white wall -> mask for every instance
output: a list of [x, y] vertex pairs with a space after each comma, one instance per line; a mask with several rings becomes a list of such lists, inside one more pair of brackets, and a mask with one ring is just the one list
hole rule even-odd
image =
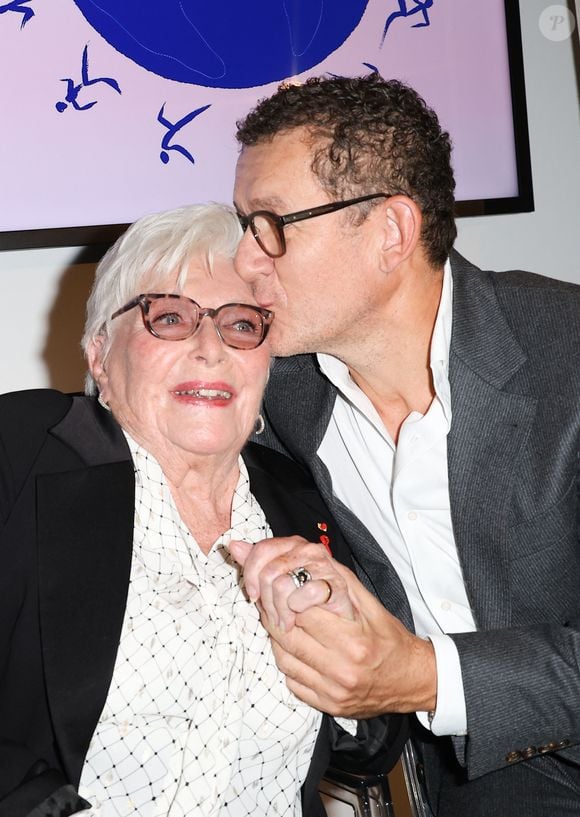
[[[539, 29], [540, 15], [551, 3], [541, 0], [520, 0], [531, 147], [536, 209], [534, 213], [464, 219], [459, 222], [458, 250], [481, 266], [496, 269], [521, 268], [580, 283], [580, 114], [573, 45], [577, 46], [577, 35], [559, 42], [548, 39]], [[84, 368], [78, 345], [82, 329], [84, 304], [93, 273], [92, 265], [74, 263], [80, 256], [80, 248], [0, 252], [0, 294], [1, 298], [0, 343], [0, 391], [48, 386], [69, 390], [81, 389]]]
[[553, 277], [580, 283], [580, 121], [579, 88], [574, 62], [575, 46], [580, 73], [580, 52], [577, 28], [573, 37], [559, 42], [548, 39], [540, 30], [540, 16], [547, 7], [555, 5], [544, 0], [520, 0], [532, 168], [535, 199], [535, 212], [528, 214], [489, 216], [459, 220], [458, 250], [482, 267], [496, 269], [526, 269]]
[[0, 393], [20, 389], [50, 386], [67, 391], [82, 390], [84, 367], [79, 345], [84, 321], [84, 308], [95, 268], [90, 264], [75, 265], [74, 260], [80, 253], [79, 248], [0, 252], [0, 379]]

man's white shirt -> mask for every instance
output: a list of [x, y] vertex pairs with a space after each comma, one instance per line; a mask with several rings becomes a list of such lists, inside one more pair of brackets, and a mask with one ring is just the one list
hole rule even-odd
[[448, 373], [452, 318], [452, 277], [448, 262], [444, 271], [442, 293], [431, 344], [430, 360], [435, 396], [426, 413], [411, 412], [402, 425], [396, 446], [370, 400], [351, 378], [347, 366], [333, 356], [318, 354], [320, 369], [339, 390], [332, 416], [318, 453], [330, 472], [334, 493], [365, 525], [382, 548], [399, 575], [408, 597], [417, 634], [433, 641], [437, 663], [437, 708], [430, 724], [426, 713], [417, 713], [420, 720], [436, 734], [465, 734], [467, 729], [465, 701], [458, 653], [453, 640], [444, 634], [474, 631], [476, 627], [468, 600], [452, 528], [448, 481], [447, 438], [451, 425], [451, 405]]

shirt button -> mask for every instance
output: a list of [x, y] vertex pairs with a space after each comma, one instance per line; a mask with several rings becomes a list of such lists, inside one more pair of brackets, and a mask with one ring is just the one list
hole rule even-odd
[[446, 600], [445, 600], [441, 602], [441, 609], [444, 611], [448, 611], [451, 609], [452, 605], [450, 601]]
[[408, 511], [407, 518], [411, 521], [416, 521], [418, 517], [418, 514], [414, 511], [410, 511], [409, 513]]

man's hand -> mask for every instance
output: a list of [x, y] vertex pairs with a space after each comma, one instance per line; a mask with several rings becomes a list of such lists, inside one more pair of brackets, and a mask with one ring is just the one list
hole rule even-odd
[[295, 628], [285, 634], [264, 622], [274, 642], [274, 653], [278, 666], [287, 677], [290, 690], [308, 704], [336, 716], [362, 718], [392, 712], [430, 711], [436, 708], [436, 668], [434, 652], [431, 643], [413, 635], [370, 594], [346, 568], [338, 565], [344, 576], [354, 603], [355, 620], [345, 620], [329, 614], [322, 608], [313, 608], [297, 616]]
[[[298, 537], [286, 539], [265, 540], [254, 547], [232, 542], [232, 553], [246, 562], [244, 572], [249, 595], [261, 603], [263, 624], [272, 637], [274, 653], [279, 668], [287, 677], [288, 688], [301, 700], [334, 716], [364, 718], [391, 712], [434, 711], [436, 703], [436, 661], [431, 643], [413, 635], [372, 596], [349, 570], [321, 551], [320, 545], [308, 543]], [[314, 577], [327, 579], [336, 590], [337, 607], [308, 605], [303, 591], [326, 594], [308, 583], [299, 589], [295, 588], [287, 572], [300, 566], [306, 567]], [[302, 611], [296, 609], [298, 600], [304, 602]]]

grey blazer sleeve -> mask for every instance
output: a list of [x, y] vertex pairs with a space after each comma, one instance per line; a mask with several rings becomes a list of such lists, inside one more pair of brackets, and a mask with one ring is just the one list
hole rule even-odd
[[455, 537], [478, 632], [453, 635], [459, 653], [467, 708], [467, 735], [464, 760], [470, 779], [530, 758], [556, 752], [575, 762], [580, 762], [580, 601], [579, 487], [580, 415], [580, 288], [525, 273], [512, 273], [456, 275], [454, 279], [456, 301], [450, 367], [453, 418], [448, 443], [450, 497]]
[[539, 755], [560, 752], [574, 762], [580, 763], [580, 672], [579, 659], [580, 639], [579, 622], [575, 621], [566, 626], [550, 626], [511, 629], [494, 632], [482, 632], [453, 636], [460, 652], [468, 715], [468, 733], [465, 756], [469, 777], [474, 778], [486, 773]]

